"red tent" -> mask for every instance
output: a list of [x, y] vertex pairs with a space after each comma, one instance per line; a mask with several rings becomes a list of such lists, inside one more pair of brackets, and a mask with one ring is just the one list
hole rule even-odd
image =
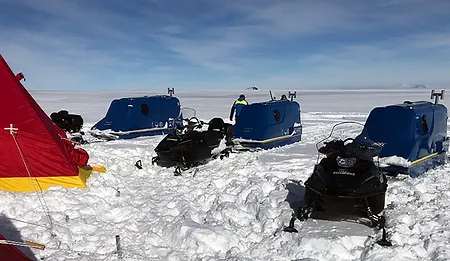
[[0, 54], [0, 166], [0, 190], [19, 192], [43, 190], [51, 186], [76, 187], [85, 188], [87, 179], [93, 170], [87, 165], [88, 155], [84, 150], [74, 148], [73, 144], [68, 140], [64, 131], [57, 127], [36, 102], [20, 82], [23, 77], [21, 73], [15, 75]]
[[[13, 245], [1, 244], [0, 245], [0, 261], [32, 261], [31, 259], [26, 256], [18, 249]], [[5, 240], [5, 239], [1, 234], [0, 236], [0, 240]]]

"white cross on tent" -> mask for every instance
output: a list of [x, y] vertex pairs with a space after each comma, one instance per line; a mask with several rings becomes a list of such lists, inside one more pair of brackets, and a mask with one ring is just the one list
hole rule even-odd
[[13, 128], [13, 123], [12, 125], [11, 123], [9, 128], [4, 128], [4, 130], [9, 130], [11, 135], [12, 135], [16, 134], [16, 130], [17, 132], [18, 128]]

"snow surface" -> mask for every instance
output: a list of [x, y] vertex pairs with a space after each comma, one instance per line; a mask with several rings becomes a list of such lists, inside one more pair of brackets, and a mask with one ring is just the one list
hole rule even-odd
[[[379, 166], [383, 167], [390, 166], [396, 166], [405, 167], [409, 168], [411, 165], [413, 163], [404, 158], [399, 156], [391, 156], [389, 157], [384, 157], [378, 158]], [[377, 160], [377, 158], [374, 158], [374, 160]]]
[[[45, 250], [22, 250], [38, 260], [119, 260], [114, 237], [120, 234], [124, 260], [350, 260], [450, 260], [450, 190], [449, 165], [441, 166], [416, 179], [403, 176], [390, 178], [386, 202], [387, 227], [393, 246], [387, 249], [372, 243], [381, 236], [363, 225], [346, 222], [310, 220], [303, 223], [296, 221], [297, 234], [284, 233], [279, 230], [290, 221], [292, 207], [299, 206], [303, 193], [303, 183], [309, 176], [317, 159], [315, 143], [326, 137], [334, 124], [343, 121], [355, 121], [363, 123], [372, 108], [412, 100], [429, 100], [429, 90], [404, 90], [297, 91], [297, 101], [301, 104], [303, 133], [301, 142], [270, 150], [233, 154], [223, 160], [215, 160], [199, 168], [194, 177], [191, 172], [175, 178], [173, 170], [151, 165], [154, 149], [163, 136], [147, 137], [82, 145], [91, 154], [90, 163], [106, 165], [107, 172], [93, 174], [88, 181], [88, 189], [68, 189], [57, 187], [40, 193], [16, 193], [0, 192], [2, 225], [0, 232], [6, 236], [16, 233], [16, 237], [47, 245]], [[139, 91], [89, 92], [30, 91], [46, 113], [67, 109], [71, 113], [81, 114], [85, 121], [85, 129], [89, 128], [104, 116], [112, 99], [121, 97], [160, 94], [156, 92]], [[206, 121], [214, 117], [228, 118], [231, 105], [240, 93], [227, 91], [176, 91], [175, 95], [180, 98], [182, 105], [195, 108], [199, 118]], [[262, 90], [245, 92], [248, 102], [269, 100], [269, 93]], [[334, 134], [355, 136], [362, 126], [349, 128], [343, 127]], [[39, 200], [41, 194], [52, 218], [52, 227]], [[137, 160], [142, 160], [144, 169], [137, 169], [134, 165]], [[288, 92], [274, 91], [275, 97]], [[448, 106], [449, 100], [442, 100]]]

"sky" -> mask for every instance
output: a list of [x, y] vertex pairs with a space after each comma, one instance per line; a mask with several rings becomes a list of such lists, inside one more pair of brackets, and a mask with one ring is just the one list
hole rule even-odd
[[65, 1], [61, 0], [0, 0], [0, 52], [15, 72], [22, 71], [25, 75], [27, 88], [41, 90], [94, 90], [147, 89], [167, 91], [167, 87], [178, 89], [243, 89], [254, 86], [264, 89], [364, 88], [389, 88], [407, 84], [422, 84], [428, 87], [446, 88], [450, 82], [450, 1], [446, 0], [285, 0], [94, 0]]

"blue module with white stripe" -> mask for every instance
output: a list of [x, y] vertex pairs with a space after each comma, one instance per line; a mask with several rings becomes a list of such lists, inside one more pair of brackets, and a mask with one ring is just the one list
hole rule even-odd
[[270, 101], [250, 104], [243, 107], [239, 117], [238, 121], [234, 126], [234, 140], [244, 147], [251, 148], [258, 148], [267, 149], [282, 146], [296, 142], [301, 141], [302, 129], [300, 111], [300, 104], [295, 101], [283, 100], [272, 100]]
[[364, 136], [375, 142], [385, 143], [379, 157], [382, 164], [381, 169], [394, 175], [402, 173], [414, 177], [420, 176], [428, 170], [446, 162], [446, 152], [449, 146], [449, 140], [447, 134], [447, 108], [443, 105], [437, 103], [437, 96], [443, 96], [432, 91], [432, 98], [436, 95], [436, 100], [434, 104], [427, 101], [417, 101], [413, 102], [407, 101], [401, 104], [392, 105], [374, 108], [369, 115], [362, 133], [360, 136]]
[[[129, 98], [122, 98], [113, 100], [105, 117], [92, 127], [92, 131], [109, 131], [103, 135], [109, 137], [114, 137], [114, 139], [129, 139], [144, 136], [162, 135], [172, 133], [176, 126], [183, 125], [180, 101], [178, 98], [167, 95], [160, 95], [156, 96], [148, 96]], [[101, 134], [97, 136], [103, 136]], [[90, 132], [94, 134], [95, 132]]]

